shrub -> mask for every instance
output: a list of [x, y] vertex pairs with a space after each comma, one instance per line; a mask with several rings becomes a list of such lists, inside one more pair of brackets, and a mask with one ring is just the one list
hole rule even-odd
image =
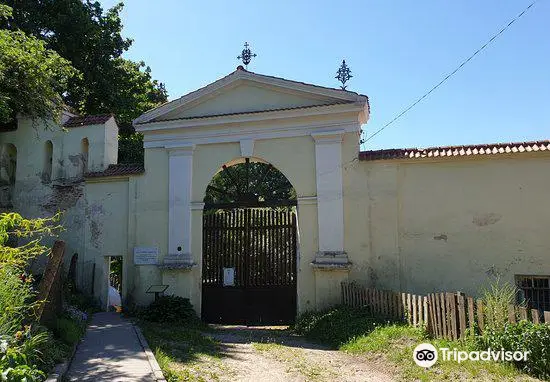
[[353, 338], [370, 333], [382, 321], [373, 317], [368, 308], [353, 308], [345, 306], [339, 306], [320, 312], [306, 312], [298, 318], [293, 330], [309, 339], [329, 345], [336, 348], [347, 342]]
[[30, 284], [30, 278], [23, 278], [21, 270], [14, 266], [1, 264], [0, 267], [0, 280], [3, 280], [0, 284], [0, 334], [12, 334], [21, 328], [25, 317], [31, 316], [31, 311], [33, 306], [31, 301], [34, 296], [34, 292]]
[[192, 305], [188, 299], [177, 296], [162, 296], [157, 300], [150, 304], [141, 314], [143, 319], [153, 322], [166, 323], [178, 323], [185, 324], [199, 320], [198, 319]]
[[65, 344], [72, 345], [79, 341], [82, 336], [84, 332], [85, 328], [82, 322], [79, 322], [67, 316], [56, 319], [56, 324], [55, 333]]
[[0, 377], [2, 381], [13, 382], [25, 381], [28, 382], [36, 382], [43, 381], [46, 377], [44, 373], [37, 368], [36, 365], [32, 365], [25, 354], [13, 348], [8, 348], [4, 353], [0, 352]]
[[546, 379], [550, 378], [550, 325], [544, 324], [536, 324], [526, 321], [520, 321], [519, 323], [511, 324], [506, 324], [502, 330], [497, 330], [490, 328], [484, 331], [483, 336], [480, 337], [480, 345], [485, 348], [489, 347], [493, 349], [502, 349], [512, 351], [530, 352], [525, 362], [515, 362], [515, 365], [520, 369], [530, 374], [540, 378]]
[[508, 321], [508, 308], [510, 304], [514, 304], [517, 292], [517, 288], [509, 283], [503, 282], [502, 283], [498, 277], [487, 289], [482, 290], [482, 297], [485, 306], [484, 311], [486, 327], [499, 331], [503, 330]]

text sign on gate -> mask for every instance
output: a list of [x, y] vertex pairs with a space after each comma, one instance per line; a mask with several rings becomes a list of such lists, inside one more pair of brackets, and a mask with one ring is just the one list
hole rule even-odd
[[226, 286], [233, 286], [235, 285], [234, 276], [235, 272], [235, 268], [223, 268], [223, 285]]
[[156, 265], [158, 262], [158, 247], [134, 247], [134, 265]]

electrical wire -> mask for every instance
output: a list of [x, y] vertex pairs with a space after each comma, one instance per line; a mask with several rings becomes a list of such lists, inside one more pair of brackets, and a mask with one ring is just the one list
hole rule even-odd
[[402, 111], [391, 120], [379, 129], [365, 139], [360, 142], [362, 144], [366, 143], [400, 118], [422, 101], [443, 84], [461, 69], [477, 55], [481, 52], [503, 33], [513, 24], [525, 14], [538, 0], [535, 0], [514, 18], [510, 22], [494, 35], [484, 44], [465, 60], [461, 62], [459, 66], [447, 75], [427, 92]]

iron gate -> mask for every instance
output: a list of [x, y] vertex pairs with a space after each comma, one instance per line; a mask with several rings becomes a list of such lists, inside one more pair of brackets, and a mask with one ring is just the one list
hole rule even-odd
[[227, 210], [219, 209], [205, 209], [203, 217], [203, 258], [202, 281], [202, 318], [205, 322], [256, 325], [288, 324], [294, 321], [296, 313], [296, 263], [297, 259], [296, 230], [296, 216], [293, 208], [289, 206], [275, 208], [235, 208]]

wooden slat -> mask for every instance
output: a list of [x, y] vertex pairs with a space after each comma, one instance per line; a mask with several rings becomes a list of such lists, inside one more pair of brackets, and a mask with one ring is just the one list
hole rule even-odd
[[425, 327], [428, 328], [429, 325], [428, 320], [428, 296], [422, 296], [422, 308], [423, 310], [422, 321]]
[[471, 336], [475, 334], [475, 320], [474, 305], [474, 301], [473, 297], [468, 296], [470, 297], [467, 297], [468, 313], [468, 324]]
[[539, 313], [537, 309], [531, 309], [532, 322], [535, 324], [539, 324], [540, 322], [539, 317]]
[[511, 323], [516, 323], [515, 305], [511, 304], [508, 306], [508, 321]]
[[407, 293], [407, 311], [408, 317], [407, 322], [408, 320], [409, 325], [412, 325], [412, 297], [410, 293]]
[[458, 337], [460, 338], [464, 338], [466, 333], [466, 318], [465, 301], [465, 296], [459, 293], [457, 295], [457, 304], [459, 323], [459, 333]]
[[546, 324], [550, 324], [550, 311], [544, 311], [544, 320]]
[[412, 304], [411, 309], [412, 307], [412, 318], [413, 326], [415, 326], [415, 328], [418, 324], [417, 304], [417, 300], [416, 302], [417, 296], [413, 294], [411, 297]]
[[527, 314], [527, 308], [523, 307], [520, 307], [518, 308], [519, 312], [520, 320], [526, 320], [528, 319]]
[[480, 334], [482, 334], [484, 329], [484, 313], [483, 304], [482, 300], [480, 300], [478, 299], [476, 303], [477, 307], [477, 317]]
[[443, 338], [445, 336], [444, 335], [441, 312], [441, 308], [439, 296], [436, 292], [435, 293], [431, 295], [434, 301], [435, 308], [436, 322], [437, 327], [436, 334], [439, 338]]
[[404, 322], [408, 322], [408, 316], [406, 306], [406, 295], [405, 293], [401, 293], [401, 313], [402, 319]]
[[443, 337], [448, 339], [450, 338], [449, 333], [450, 329], [449, 329], [447, 313], [446, 304], [445, 294], [443, 293], [439, 293], [439, 294], [441, 313], [443, 332]]
[[457, 310], [456, 297], [454, 293], [448, 293], [447, 295], [448, 297], [450, 309], [450, 314], [452, 333], [452, 339], [457, 341], [458, 337], [458, 329], [457, 314]]
[[429, 330], [432, 335], [437, 337], [437, 321], [435, 317], [435, 302], [433, 293], [428, 294], [428, 309], [430, 312], [430, 323]]

